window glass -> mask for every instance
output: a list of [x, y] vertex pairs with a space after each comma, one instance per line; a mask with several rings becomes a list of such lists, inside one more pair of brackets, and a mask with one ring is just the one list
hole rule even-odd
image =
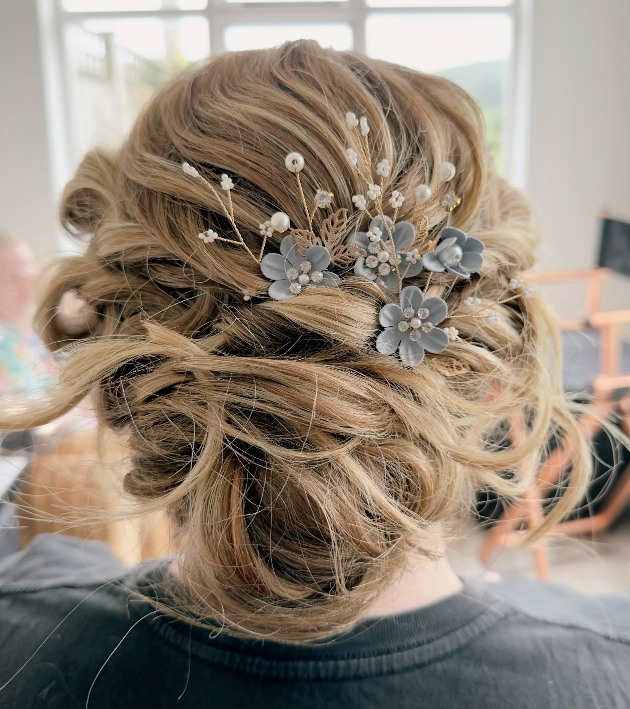
[[93, 12], [114, 11], [118, 12], [127, 11], [143, 11], [160, 10], [162, 6], [162, 0], [62, 0], [62, 6], [64, 10], [71, 12]]
[[76, 149], [80, 155], [94, 145], [116, 146], [128, 132], [140, 110], [156, 89], [175, 72], [209, 55], [209, 35], [207, 21], [204, 17], [191, 16], [166, 21], [155, 17], [125, 19], [91, 20], [69, 27], [66, 36], [71, 73], [70, 95], [74, 117]]
[[512, 29], [510, 16], [506, 14], [428, 13], [415, 14], [387, 13], [374, 13], [368, 16], [366, 31], [367, 51], [370, 56], [405, 65], [422, 71], [439, 74], [459, 84], [477, 100], [484, 112], [486, 123], [486, 137], [490, 153], [495, 161], [497, 168], [501, 170], [501, 145], [502, 113], [508, 64], [512, 47]]
[[512, 4], [512, 0], [366, 0], [366, 5], [372, 7], [391, 8], [392, 6], [403, 7], [434, 7], [438, 8], [445, 7], [494, 7], [507, 6]]
[[227, 51], [238, 51], [250, 49], [263, 49], [279, 45], [285, 42], [300, 39], [314, 39], [324, 46], [339, 50], [347, 50], [352, 48], [353, 40], [352, 30], [350, 26], [345, 24], [311, 24], [236, 25], [227, 27], [224, 34], [225, 47]]

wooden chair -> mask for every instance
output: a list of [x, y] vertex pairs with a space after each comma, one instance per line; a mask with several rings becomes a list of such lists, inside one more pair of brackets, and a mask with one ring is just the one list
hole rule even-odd
[[[94, 523], [91, 518], [101, 512], [115, 514], [122, 504], [121, 487], [124, 460], [126, 453], [123, 445], [112, 436], [104, 442], [99, 442], [96, 429], [76, 430], [64, 436], [49, 450], [33, 458], [29, 473], [21, 487], [20, 498], [28, 507], [21, 520], [21, 545], [25, 546], [35, 535], [45, 532], [105, 541], [123, 563], [133, 565], [141, 560], [166, 554], [173, 550], [169, 523], [163, 514], [155, 514], [140, 519], [108, 521], [102, 524]], [[76, 520], [77, 513], [82, 519]]]
[[[610, 416], [616, 406], [620, 406], [625, 433], [630, 435], [630, 395], [626, 394], [619, 402], [613, 392], [630, 387], [630, 373], [621, 373], [621, 349], [620, 328], [630, 324], [630, 310], [600, 311], [600, 303], [603, 284], [611, 273], [611, 269], [601, 266], [586, 270], [535, 272], [528, 274], [528, 279], [541, 284], [587, 282], [586, 318], [565, 320], [559, 325], [564, 333], [592, 329], [599, 337], [599, 368], [590, 381], [592, 413], [581, 416], [579, 424], [584, 436], [591, 437], [600, 429], [599, 418]], [[502, 514], [487, 534], [478, 554], [480, 560], [486, 564], [496, 549], [521, 543], [524, 535], [518, 531], [523, 525], [528, 529], [537, 525], [543, 516], [543, 500], [570, 464], [572, 452], [569, 446], [558, 445], [550, 454], [538, 472], [535, 484], [523, 497], [514, 501]], [[602, 509], [596, 515], [563, 522], [555, 530], [566, 535], [596, 534], [606, 530], [630, 502], [630, 465], [622, 474]], [[616, 272], [630, 276], [630, 225], [604, 218], [599, 263], [613, 266]], [[549, 576], [550, 566], [547, 548], [543, 541], [533, 549], [536, 574], [545, 580]], [[510, 424], [510, 436], [516, 442], [523, 436], [524, 426], [522, 419]], [[614, 239], [610, 240], [611, 226]]]

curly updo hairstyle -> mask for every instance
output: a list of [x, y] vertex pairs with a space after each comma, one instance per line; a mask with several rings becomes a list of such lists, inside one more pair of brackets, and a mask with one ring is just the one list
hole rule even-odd
[[[224, 171], [234, 179], [233, 201], [236, 224], [254, 253], [260, 246], [259, 225], [281, 209], [296, 228], [307, 228], [298, 189], [283, 163], [289, 151], [304, 155], [303, 188], [312, 195], [321, 185], [335, 194], [335, 207], [349, 209], [352, 229], [365, 228], [368, 218], [353, 209], [352, 196], [365, 188], [345, 156], [352, 137], [344, 116], [349, 109], [368, 118], [375, 155], [393, 165], [383, 189], [409, 195], [398, 217], [410, 216], [415, 185], [436, 185], [435, 168], [445, 160], [458, 166], [452, 189], [464, 199], [448, 222], [485, 242], [484, 267], [467, 282], [434, 272], [426, 294], [445, 298], [452, 313], [469, 295], [497, 301], [512, 278], [533, 266], [537, 238], [523, 196], [496, 175], [485, 154], [482, 115], [470, 96], [449, 81], [351, 53], [339, 53], [302, 40], [270, 50], [226, 54], [182, 74], [155, 94], [118, 152], [88, 152], [62, 197], [61, 218], [68, 231], [85, 244], [83, 255], [66, 256], [50, 268], [36, 319], [47, 347], [65, 352], [62, 378], [45, 402], [1, 417], [1, 429], [40, 425], [64, 413], [90, 392], [96, 393], [99, 422], [125, 435], [134, 454], [124, 485], [148, 509], [167, 508], [182, 530], [180, 574], [197, 616], [220, 623], [230, 632], [251, 632], [290, 642], [318, 638], [349, 627], [403, 567], [409, 551], [432, 555], [447, 523], [473, 489], [490, 488], [510, 497], [526, 489], [553, 430], [569, 436], [575, 460], [564, 494], [539, 531], [549, 528], [574, 504], [588, 474], [588, 455], [560, 389], [557, 326], [539, 295], [499, 305], [500, 322], [481, 318], [446, 319], [440, 326], [457, 326], [461, 337], [414, 369], [375, 351], [379, 308], [399, 297], [350, 272], [338, 287], [311, 289], [292, 299], [273, 301], [266, 294], [269, 283], [247, 251], [218, 241], [208, 245], [196, 237], [203, 230], [230, 231], [213, 193], [180, 169], [186, 160], [216, 184]], [[524, 440], [507, 442], [499, 435], [516, 416], [527, 422]], [[71, 291], [84, 303], [82, 317], [64, 315], [60, 300]], [[425, 289], [427, 271], [407, 282]], [[275, 233], [266, 251], [277, 251], [281, 236]], [[319, 209], [316, 225], [327, 215]]]

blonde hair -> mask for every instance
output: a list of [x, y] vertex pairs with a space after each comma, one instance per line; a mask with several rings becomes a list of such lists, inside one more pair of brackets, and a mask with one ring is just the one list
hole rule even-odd
[[[40, 425], [67, 411], [90, 391], [96, 392], [100, 422], [127, 435], [134, 455], [124, 488], [151, 509], [167, 507], [185, 531], [179, 560], [182, 579], [198, 615], [221, 623], [234, 632], [254, 632], [290, 642], [318, 638], [349, 627], [401, 569], [410, 550], [428, 554], [471, 490], [489, 487], [508, 497], [527, 489], [551, 432], [558, 429], [569, 437], [575, 456], [565, 492], [539, 531], [550, 528], [575, 503], [588, 475], [588, 455], [560, 389], [558, 335], [554, 320], [540, 296], [499, 305], [500, 324], [472, 317], [443, 323], [456, 325], [462, 338], [413, 369], [374, 350], [379, 308], [398, 298], [362, 278], [350, 276], [337, 288], [312, 289], [291, 300], [243, 299], [243, 292], [264, 295], [269, 284], [247, 252], [217, 242], [208, 246], [196, 237], [201, 230], [226, 228], [216, 197], [180, 170], [183, 159], [218, 177], [223, 171], [235, 177], [234, 210], [239, 229], [255, 252], [260, 244], [258, 225], [280, 209], [300, 228], [307, 228], [298, 190], [283, 166], [286, 153], [297, 150], [307, 159], [302, 182], [311, 193], [323, 185], [334, 193], [336, 206], [352, 209], [351, 197], [363, 187], [344, 156], [350, 139], [344, 116], [347, 109], [368, 117], [377, 154], [393, 164], [385, 185], [410, 195], [417, 184], [432, 181], [436, 165], [448, 159], [458, 166], [453, 188], [464, 200], [449, 222], [485, 242], [484, 267], [470, 282], [434, 273], [427, 294], [447, 299], [450, 313], [470, 294], [497, 301], [510, 279], [533, 265], [537, 238], [524, 197], [495, 174], [484, 153], [482, 117], [472, 98], [450, 81], [350, 53], [338, 53], [303, 40], [270, 50], [225, 55], [178, 77], [154, 96], [119, 152], [90, 151], [63, 194], [61, 216], [69, 231], [86, 240], [85, 255], [64, 258], [50, 269], [37, 318], [48, 348], [67, 350], [63, 376], [47, 402], [0, 422], [0, 429]], [[58, 305], [66, 292], [75, 291], [85, 304], [83, 321], [68, 325]], [[519, 416], [527, 422], [525, 440], [506, 445], [505, 423]], [[426, 271], [408, 282], [426, 287]]]

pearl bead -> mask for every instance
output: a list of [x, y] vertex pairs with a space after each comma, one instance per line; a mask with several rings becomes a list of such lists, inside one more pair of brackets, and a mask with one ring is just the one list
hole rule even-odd
[[305, 285], [308, 284], [309, 280], [309, 275], [302, 273], [304, 274], [300, 274], [297, 280], [301, 285]]
[[412, 329], [416, 329], [420, 328], [422, 323], [420, 319], [415, 317], [410, 320], [409, 324]]
[[289, 217], [286, 213], [282, 212], [275, 212], [271, 217], [269, 221], [271, 226], [274, 231], [281, 233], [285, 232], [290, 226], [290, 221]]
[[432, 194], [432, 190], [430, 186], [426, 184], [421, 184], [416, 187], [414, 191], [414, 195], [417, 203], [422, 204], [426, 203], [430, 198]]
[[378, 254], [377, 257], [378, 261], [382, 263], [385, 262], [389, 261], [390, 257], [389, 253], [385, 250], [381, 250]]
[[438, 167], [436, 172], [436, 176], [439, 182], [448, 182], [455, 176], [456, 172], [456, 168], [452, 163], [448, 162], [442, 162]]
[[285, 161], [285, 165], [287, 169], [291, 172], [296, 173], [302, 171], [305, 165], [304, 157], [299, 153], [295, 152], [291, 152], [286, 156]]

